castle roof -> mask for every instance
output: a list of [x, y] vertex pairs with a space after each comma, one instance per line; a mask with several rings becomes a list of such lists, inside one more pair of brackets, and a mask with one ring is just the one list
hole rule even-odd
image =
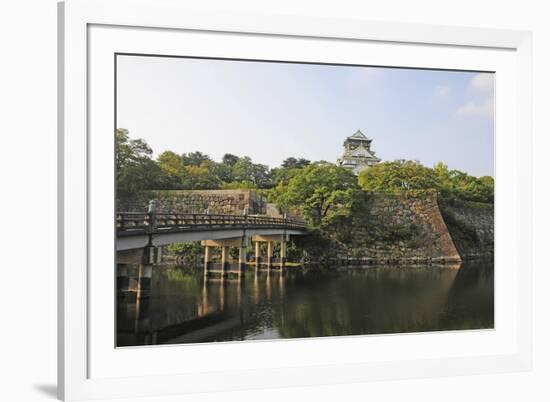
[[374, 155], [370, 152], [362, 145], [361, 145], [351, 152], [351, 155], [355, 157], [373, 157]]
[[363, 145], [359, 145], [356, 149], [345, 151], [343, 157], [375, 160], [380, 160], [374, 154], [374, 152], [370, 151], [365, 147]]
[[349, 137], [348, 138], [348, 139], [361, 140], [369, 140], [361, 131], [359, 128], [354, 134]]

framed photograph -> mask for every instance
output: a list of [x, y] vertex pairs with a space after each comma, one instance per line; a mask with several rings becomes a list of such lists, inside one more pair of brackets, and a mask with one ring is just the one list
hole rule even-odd
[[530, 370], [531, 362], [531, 36], [529, 32], [265, 15], [247, 15], [184, 9], [179, 1], [70, 0], [59, 4], [59, 397], [65, 400], [155, 396], [184, 393]]

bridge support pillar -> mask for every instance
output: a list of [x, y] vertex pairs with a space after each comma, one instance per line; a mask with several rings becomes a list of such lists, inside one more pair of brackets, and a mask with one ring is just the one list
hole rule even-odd
[[149, 264], [139, 264], [138, 279], [137, 298], [146, 298], [150, 296], [153, 267]]
[[119, 263], [117, 265], [117, 286], [118, 292], [123, 293], [128, 292], [130, 288], [130, 280], [129, 269], [127, 264], [123, 264]]
[[229, 246], [222, 246], [221, 249], [221, 277], [225, 276], [227, 270], [229, 253]]
[[256, 269], [258, 269], [259, 264], [261, 255], [260, 254], [260, 247], [261, 243], [258, 241], [256, 241], [255, 244], [255, 261]]
[[284, 266], [286, 258], [286, 235], [282, 235], [280, 246], [280, 265], [281, 271], [284, 267]]
[[267, 262], [268, 270], [271, 266], [273, 255], [273, 243], [272, 241], [268, 241], [267, 244]]
[[162, 247], [148, 246], [144, 248], [143, 261], [143, 262], [147, 264], [158, 264], [162, 262]]
[[208, 276], [208, 272], [211, 255], [210, 251], [210, 246], [206, 245], [205, 247], [204, 245], [204, 275], [205, 277]]
[[238, 263], [239, 267], [239, 276], [245, 275], [244, 274], [244, 273], [246, 266], [247, 256], [246, 247], [241, 245], [239, 248], [239, 259]]

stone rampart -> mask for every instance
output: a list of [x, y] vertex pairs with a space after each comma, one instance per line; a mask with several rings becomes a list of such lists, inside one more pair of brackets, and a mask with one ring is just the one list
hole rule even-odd
[[456, 200], [449, 200], [439, 199], [440, 209], [454, 243], [460, 254], [463, 259], [490, 257], [494, 254], [494, 208], [493, 204]]
[[243, 214], [246, 208], [249, 214], [266, 214], [267, 200], [260, 194], [252, 190], [243, 190], [226, 189], [222, 190], [169, 190], [151, 191], [144, 194], [131, 200], [118, 200], [117, 210], [141, 212], [147, 211], [150, 200], [155, 200], [155, 211], [160, 212], [195, 213], [206, 213], [207, 211], [212, 214]]
[[359, 208], [352, 211], [352, 220], [350, 238], [343, 244], [349, 259], [362, 261], [388, 261], [417, 262], [438, 261], [442, 262], [457, 261], [461, 259], [448, 230], [445, 222], [440, 212], [436, 194], [431, 192], [422, 193], [390, 194], [365, 194], [366, 200]]

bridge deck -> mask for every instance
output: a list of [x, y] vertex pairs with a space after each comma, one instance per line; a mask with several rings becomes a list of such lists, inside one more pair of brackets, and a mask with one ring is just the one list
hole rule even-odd
[[117, 250], [126, 250], [144, 247], [148, 244], [153, 245], [163, 245], [178, 242], [222, 239], [243, 236], [245, 232], [249, 235], [256, 234], [260, 235], [283, 234], [298, 235], [306, 233], [307, 229], [303, 222], [297, 220], [258, 215], [191, 214], [165, 213], [118, 212], [116, 216], [117, 238]]
[[117, 225], [117, 236], [124, 236], [139, 235], [145, 233], [164, 233], [186, 231], [202, 231], [209, 228], [213, 230], [224, 228], [238, 229], [259, 228], [282, 228], [298, 230], [305, 230], [307, 226], [302, 222], [297, 220], [258, 215], [234, 215], [212, 214], [190, 214], [168, 213], [151, 213], [119, 212], [116, 219]]

